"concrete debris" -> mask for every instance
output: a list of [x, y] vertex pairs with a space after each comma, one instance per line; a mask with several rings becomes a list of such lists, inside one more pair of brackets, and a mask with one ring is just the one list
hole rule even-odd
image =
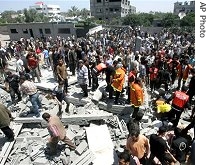
[[[47, 140], [49, 133], [47, 129], [47, 124], [41, 117], [37, 118], [33, 118], [32, 107], [28, 97], [24, 98], [16, 104], [12, 105], [9, 93], [4, 91], [2, 86], [0, 86], [0, 101], [12, 112], [17, 116], [13, 121], [15, 124], [20, 123], [22, 130], [20, 127], [18, 134], [16, 131], [16, 141], [12, 142], [10, 146], [7, 142], [0, 152], [0, 165], [2, 162], [6, 165], [54, 165], [88, 165], [92, 163], [106, 158], [109, 153], [106, 153], [107, 146], [110, 146], [111, 159], [113, 159], [113, 149], [119, 152], [124, 151], [124, 147], [126, 143], [128, 132], [126, 124], [130, 118], [133, 108], [122, 100], [120, 105], [114, 105], [112, 100], [104, 98], [106, 81], [100, 81], [99, 88], [88, 97], [84, 99], [79, 92], [82, 90], [75, 85], [71, 85], [68, 89], [69, 90], [67, 98], [70, 104], [69, 109], [69, 113], [64, 113], [66, 103], [63, 103], [62, 108], [63, 113], [61, 119], [66, 127], [67, 135], [77, 147], [76, 150], [73, 151], [67, 147], [62, 147], [63, 143], [59, 143], [58, 154], [53, 158], [48, 155]], [[148, 103], [149, 97], [145, 89], [146, 94], [145, 105], [140, 108], [144, 113], [144, 115], [141, 121], [140, 126], [141, 133], [148, 137], [152, 134], [157, 133], [158, 128], [164, 124], [164, 123], [155, 117], [155, 112], [150, 108]], [[58, 110], [58, 106], [57, 102], [49, 97], [51, 92], [57, 84], [55, 83], [37, 83], [43, 108], [40, 110], [41, 116], [44, 112], [48, 112], [51, 114], [57, 114]], [[73, 80], [69, 79], [69, 84], [74, 84], [77, 78], [73, 77]], [[106, 156], [100, 160], [100, 152]], [[4, 135], [0, 133], [0, 139], [4, 138]], [[98, 148], [93, 144], [97, 141]], [[182, 124], [188, 124], [184, 121], [181, 121]], [[101, 132], [100, 127], [105, 131]], [[102, 139], [105, 143], [100, 143]], [[184, 117], [189, 114], [183, 114]], [[162, 92], [162, 88], [161, 90], [158, 92]]]

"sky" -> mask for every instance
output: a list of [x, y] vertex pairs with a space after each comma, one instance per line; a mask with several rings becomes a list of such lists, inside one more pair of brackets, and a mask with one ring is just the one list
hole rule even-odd
[[[42, 0], [0, 0], [0, 12], [2, 12], [6, 10], [15, 10], [13, 11], [21, 10], [25, 8], [29, 9], [29, 6], [33, 6], [36, 2], [40, 2], [41, 1], [45, 3], [46, 4], [59, 5], [61, 9], [62, 12], [65, 12], [73, 6], [75, 6], [80, 9], [84, 8], [89, 9], [90, 9], [90, 0]], [[173, 12], [174, 2], [178, 1], [176, 0], [130, 0], [131, 4], [132, 5], [136, 7], [138, 13], [139, 12], [148, 12], [152, 11], [165, 12]], [[182, 2], [181, 0], [179, 1]]]

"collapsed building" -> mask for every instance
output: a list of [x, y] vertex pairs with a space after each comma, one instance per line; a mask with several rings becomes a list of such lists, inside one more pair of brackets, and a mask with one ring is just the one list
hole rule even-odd
[[[77, 85], [76, 77], [72, 76], [69, 80], [69, 88], [68, 99], [70, 103], [69, 114], [63, 113], [61, 120], [64, 124], [67, 132], [67, 136], [72, 140], [77, 147], [74, 151], [65, 146], [63, 142], [59, 142], [58, 152], [56, 156], [52, 157], [46, 154], [48, 137], [49, 135], [46, 123], [42, 118], [33, 118], [29, 112], [32, 107], [27, 97], [15, 105], [11, 105], [10, 96], [7, 92], [0, 88], [0, 101], [7, 106], [15, 118], [10, 125], [15, 134], [15, 141], [11, 142], [6, 142], [4, 135], [0, 133], [1, 142], [0, 143], [0, 164], [3, 165], [50, 165], [54, 164], [57, 165], [61, 164], [68, 165], [87, 165], [92, 164], [101, 165], [118, 164], [118, 160], [117, 153], [123, 151], [126, 144], [128, 133], [126, 124], [129, 119], [132, 112], [131, 105], [113, 105], [113, 103], [106, 100], [105, 81], [101, 77], [98, 89], [94, 92], [90, 92], [90, 96], [87, 98], [82, 98], [81, 94], [81, 90]], [[58, 111], [58, 106], [56, 101], [48, 98], [49, 91], [51, 91], [57, 84], [49, 80], [54, 76], [47, 70], [43, 70], [43, 75], [45, 75], [45, 80], [41, 83], [36, 83], [40, 94], [44, 111], [55, 115]], [[152, 134], [156, 133], [158, 129], [163, 123], [162, 121], [158, 120], [150, 106], [150, 96], [145, 89], [145, 103], [141, 110], [145, 112], [143, 118], [141, 121], [141, 133], [148, 137]], [[186, 125], [189, 123], [181, 119], [181, 123]], [[11, 71], [14, 65], [10, 63]], [[184, 112], [183, 115], [187, 115]]]

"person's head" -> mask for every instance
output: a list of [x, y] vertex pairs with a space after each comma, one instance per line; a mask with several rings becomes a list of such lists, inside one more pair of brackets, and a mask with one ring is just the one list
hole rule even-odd
[[137, 67], [133, 67], [132, 70], [134, 73], [137, 73]]
[[161, 126], [158, 131], [158, 134], [164, 136], [166, 134], [167, 130], [168, 129], [164, 126]]
[[131, 130], [130, 135], [132, 139], [133, 142], [137, 142], [139, 138], [140, 130], [136, 129], [132, 129], [134, 130]]
[[59, 59], [58, 63], [60, 66], [64, 64], [62, 63], [64, 63], [62, 58], [60, 59]]
[[139, 121], [139, 123], [142, 118], [144, 114], [140, 111], [139, 110], [135, 117], [135, 120]]
[[119, 157], [118, 164], [119, 165], [130, 165], [130, 159], [131, 157], [129, 153], [125, 151], [121, 153], [120, 153], [118, 157]]
[[83, 60], [79, 60], [79, 67], [81, 68], [83, 66], [84, 62]]
[[15, 57], [18, 61], [20, 59], [20, 55], [16, 55]]
[[20, 78], [20, 83], [21, 85], [24, 81], [25, 83], [25, 80], [27, 80], [25, 75], [21, 75]]
[[142, 88], [143, 86], [141, 78], [137, 77], [135, 80], [135, 83], [139, 84]]
[[48, 122], [50, 118], [50, 114], [48, 113], [44, 113], [42, 116], [43, 119]]

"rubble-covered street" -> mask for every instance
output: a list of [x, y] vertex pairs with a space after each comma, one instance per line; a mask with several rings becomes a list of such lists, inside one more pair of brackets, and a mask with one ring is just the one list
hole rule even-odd
[[[127, 104], [123, 105], [114, 105], [110, 102], [106, 102], [106, 92], [104, 92], [105, 82], [102, 77], [100, 78], [99, 87], [95, 92], [90, 92], [89, 98], [81, 98], [81, 91], [76, 82], [76, 77], [69, 72], [69, 88], [68, 99], [70, 103], [69, 114], [63, 112], [61, 120], [64, 124], [67, 131], [67, 135], [73, 142], [76, 146], [76, 150], [72, 150], [59, 141], [58, 154], [54, 157], [47, 155], [47, 140], [49, 136], [45, 121], [41, 118], [32, 118], [33, 114], [29, 113], [32, 107], [27, 97], [14, 106], [10, 101], [10, 96], [7, 92], [0, 88], [0, 99], [9, 109], [15, 119], [11, 122], [11, 127], [15, 133], [15, 141], [11, 142], [6, 142], [4, 135], [0, 133], [0, 161], [1, 165], [82, 165], [87, 165], [91, 164], [102, 165], [111, 165], [114, 161], [117, 165], [117, 151], [122, 152], [126, 143], [128, 133], [126, 124], [132, 112], [131, 106]], [[52, 73], [46, 69], [42, 69], [41, 83], [36, 83], [39, 90], [40, 96], [42, 101], [43, 109], [41, 113], [48, 112], [51, 114], [57, 114], [58, 110], [58, 106], [56, 101], [48, 98], [48, 93], [55, 87], [56, 83], [53, 79]], [[152, 134], [156, 133], [162, 122], [157, 120], [149, 106], [150, 95], [145, 92], [145, 103], [141, 110], [144, 110], [144, 115], [141, 121], [141, 133], [148, 137]], [[14, 71], [14, 59], [11, 60], [9, 66], [10, 70]], [[187, 125], [189, 123], [180, 119], [181, 124]], [[189, 117], [188, 113], [182, 114]]]

